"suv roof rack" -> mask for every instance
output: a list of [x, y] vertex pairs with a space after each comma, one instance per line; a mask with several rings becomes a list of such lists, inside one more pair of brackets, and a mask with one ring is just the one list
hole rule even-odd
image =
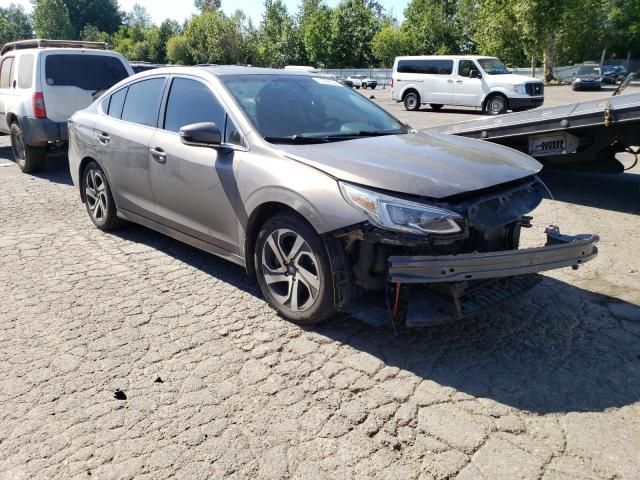
[[31, 39], [25, 40], [10, 42], [4, 45], [0, 51], [0, 55], [4, 55], [8, 51], [21, 49], [53, 47], [65, 48], [97, 49], [106, 50], [108, 45], [104, 42], [91, 42], [87, 41], [65, 40], [32, 39]]

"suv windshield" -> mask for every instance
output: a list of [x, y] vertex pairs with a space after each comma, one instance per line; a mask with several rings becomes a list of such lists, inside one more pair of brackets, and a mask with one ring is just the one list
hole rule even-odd
[[45, 77], [48, 86], [74, 86], [84, 90], [95, 91], [105, 90], [121, 80], [129, 76], [128, 72], [120, 59], [116, 57], [104, 55], [72, 54], [51, 54], [46, 57], [45, 68]]
[[577, 72], [578, 75], [598, 75], [600, 74], [599, 67], [595, 66], [588, 65], [584, 65], [580, 67], [579, 68]]
[[487, 74], [492, 75], [509, 74], [511, 73], [498, 59], [494, 58], [486, 58], [482, 59], [477, 60], [481, 67]]
[[245, 112], [257, 130], [271, 143], [313, 143], [354, 139], [359, 137], [406, 133], [409, 131], [408, 127], [359, 94], [331, 79], [301, 75], [261, 74], [257, 75], [237, 75], [221, 76], [222, 81]]

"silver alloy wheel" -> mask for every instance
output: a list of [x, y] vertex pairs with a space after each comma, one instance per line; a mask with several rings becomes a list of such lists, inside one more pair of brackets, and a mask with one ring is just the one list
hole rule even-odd
[[505, 104], [504, 99], [500, 96], [495, 96], [490, 100], [489, 105], [489, 109], [492, 114], [498, 114], [503, 112], [505, 108]]
[[108, 213], [108, 205], [106, 187], [106, 183], [102, 172], [96, 169], [92, 169], [85, 175], [85, 198], [91, 215], [96, 222], [100, 223], [105, 221]]
[[283, 306], [295, 312], [301, 312], [310, 308], [317, 298], [320, 290], [319, 262], [306, 240], [300, 234], [288, 229], [278, 229], [270, 234], [265, 243], [262, 252], [262, 274], [266, 284], [274, 298]]

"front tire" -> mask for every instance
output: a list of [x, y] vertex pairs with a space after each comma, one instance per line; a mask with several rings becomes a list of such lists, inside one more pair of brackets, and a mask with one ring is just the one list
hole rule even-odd
[[485, 107], [485, 112], [491, 115], [499, 115], [507, 112], [508, 107], [507, 98], [500, 94], [493, 94], [487, 101]]
[[419, 110], [420, 106], [420, 98], [417, 92], [410, 92], [405, 95], [404, 101], [404, 106], [407, 111], [415, 111]]
[[333, 297], [333, 277], [324, 242], [311, 226], [296, 214], [290, 213], [280, 213], [272, 217], [262, 226], [256, 241], [254, 261], [258, 282], [266, 300], [283, 317], [293, 322], [305, 325], [315, 325], [337, 313]]
[[46, 160], [46, 149], [42, 147], [35, 147], [27, 145], [24, 140], [24, 136], [20, 126], [17, 122], [13, 122], [10, 129], [11, 144], [14, 160], [23, 173], [33, 173], [45, 168]]
[[82, 185], [85, 203], [89, 217], [97, 228], [101, 230], [106, 231], [122, 226], [123, 221], [117, 217], [117, 210], [113, 196], [105, 174], [101, 168], [95, 161], [91, 161], [87, 165], [83, 172]]

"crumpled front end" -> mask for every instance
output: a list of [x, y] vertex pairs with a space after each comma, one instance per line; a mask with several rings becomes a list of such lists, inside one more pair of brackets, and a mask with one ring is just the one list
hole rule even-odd
[[537, 285], [542, 279], [540, 272], [567, 267], [576, 269], [597, 256], [598, 235], [564, 235], [554, 226], [547, 227], [545, 243], [537, 248], [519, 249], [521, 228], [531, 228], [531, 217], [526, 215], [539, 205], [543, 197], [544, 186], [535, 176], [482, 192], [448, 199], [446, 208], [459, 213], [464, 220], [463, 231], [447, 235], [411, 235], [385, 230], [366, 223], [333, 234], [332, 258], [340, 258], [337, 272], [344, 274], [336, 297], [341, 308], [366, 322], [378, 325], [391, 322], [395, 325], [404, 324], [409, 327], [436, 325], [476, 314], [524, 293]]

